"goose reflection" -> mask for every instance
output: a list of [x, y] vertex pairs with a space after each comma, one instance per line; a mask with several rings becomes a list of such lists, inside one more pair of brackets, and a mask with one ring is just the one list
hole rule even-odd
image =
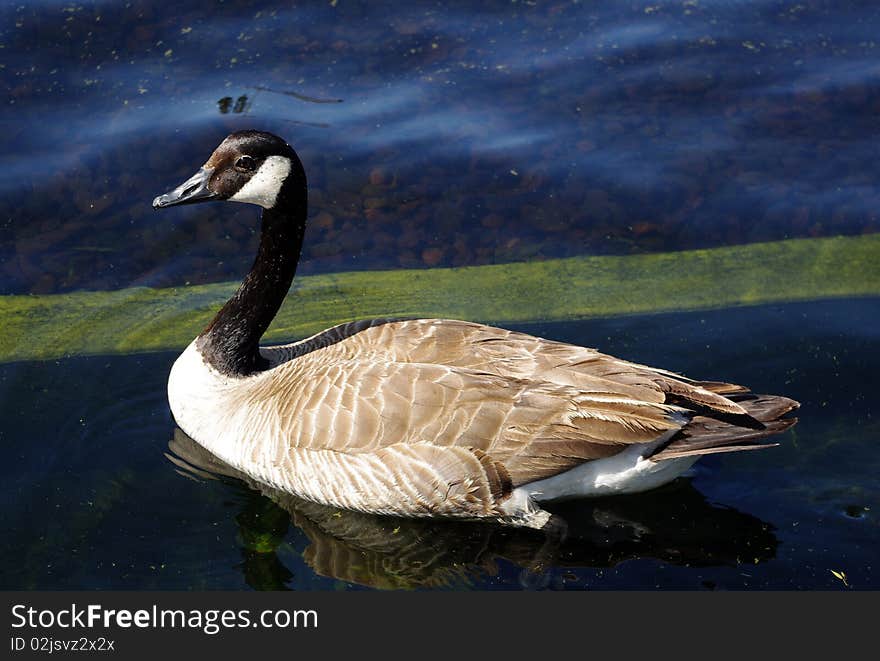
[[276, 554], [293, 524], [310, 541], [302, 559], [318, 575], [363, 586], [382, 589], [456, 588], [479, 587], [499, 573], [505, 561], [521, 569], [520, 580], [524, 587], [546, 586], [553, 571], [611, 567], [631, 558], [649, 558], [688, 566], [711, 566], [761, 563], [774, 557], [778, 543], [770, 525], [750, 515], [710, 503], [685, 478], [647, 494], [561, 503], [553, 511], [567, 523], [565, 535], [555, 536], [527, 529], [504, 527], [492, 524], [393, 518], [342, 510], [305, 501], [252, 480], [201, 447], [178, 428], [174, 433], [166, 455], [181, 475], [198, 480], [221, 480], [246, 495], [236, 519], [243, 558], [241, 567], [246, 583], [254, 589], [284, 590], [294, 576]]

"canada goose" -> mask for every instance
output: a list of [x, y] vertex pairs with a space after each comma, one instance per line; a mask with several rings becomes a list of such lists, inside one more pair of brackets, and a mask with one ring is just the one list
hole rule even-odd
[[168, 381], [169, 405], [180, 428], [224, 461], [259, 481], [308, 500], [358, 511], [414, 517], [490, 518], [514, 525], [542, 528], [551, 520], [541, 501], [645, 491], [675, 479], [704, 454], [769, 447], [755, 441], [789, 428], [796, 419], [779, 419], [799, 405], [786, 397], [748, 394], [747, 388], [722, 382], [695, 381], [664, 370], [631, 363], [585, 348], [473, 323], [442, 319], [375, 319], [342, 324], [290, 345], [262, 347], [258, 344], [292, 284], [308, 216], [306, 176], [297, 154], [284, 140], [264, 131], [239, 131], [228, 136], [193, 177], [152, 202], [155, 208], [213, 200], [244, 202], [263, 206], [261, 236], [256, 260], [237, 291], [174, 363]]

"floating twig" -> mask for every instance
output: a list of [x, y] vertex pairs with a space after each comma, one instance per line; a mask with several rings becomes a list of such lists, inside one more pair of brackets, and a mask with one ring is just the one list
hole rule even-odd
[[309, 96], [292, 91], [279, 91], [263, 86], [253, 86], [252, 89], [274, 93], [293, 97], [306, 102], [321, 104], [343, 103], [343, 99], [327, 98], [319, 98]]

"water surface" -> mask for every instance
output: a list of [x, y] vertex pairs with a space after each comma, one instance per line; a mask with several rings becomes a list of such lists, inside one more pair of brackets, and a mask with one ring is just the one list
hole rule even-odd
[[[175, 430], [163, 391], [174, 353], [82, 358], [0, 366], [0, 394], [7, 458], [0, 471], [7, 534], [0, 545], [0, 587], [19, 589], [356, 589], [362, 587], [484, 589], [835, 589], [844, 587], [831, 571], [842, 571], [855, 589], [877, 589], [876, 561], [880, 500], [875, 477], [880, 467], [872, 376], [879, 368], [880, 301], [863, 299], [691, 313], [652, 315], [605, 321], [529, 324], [518, 329], [599, 348], [621, 356], [699, 376], [751, 383], [757, 392], [782, 391], [802, 402], [801, 421], [773, 450], [706, 456], [685, 477], [660, 490], [626, 498], [572, 501], [551, 508], [569, 523], [569, 537], [556, 547], [538, 533], [482, 524], [416, 522], [347, 513], [261, 493], [234, 479]], [[169, 445], [191, 468], [168, 460]]]

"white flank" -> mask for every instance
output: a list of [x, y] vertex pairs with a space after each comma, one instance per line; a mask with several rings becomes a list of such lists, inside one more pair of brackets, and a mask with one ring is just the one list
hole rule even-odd
[[234, 195], [228, 199], [231, 201], [256, 204], [267, 209], [272, 208], [275, 204], [279, 192], [291, 169], [291, 163], [289, 159], [282, 156], [274, 155], [266, 158], [262, 165], [246, 184]]
[[643, 492], [658, 487], [678, 477], [693, 465], [699, 457], [692, 456], [655, 462], [644, 457], [678, 430], [673, 430], [657, 440], [650, 443], [632, 445], [616, 455], [607, 458], [586, 462], [558, 475], [526, 484], [514, 490], [514, 497], [521, 491], [538, 502], [585, 497], [595, 497]]

